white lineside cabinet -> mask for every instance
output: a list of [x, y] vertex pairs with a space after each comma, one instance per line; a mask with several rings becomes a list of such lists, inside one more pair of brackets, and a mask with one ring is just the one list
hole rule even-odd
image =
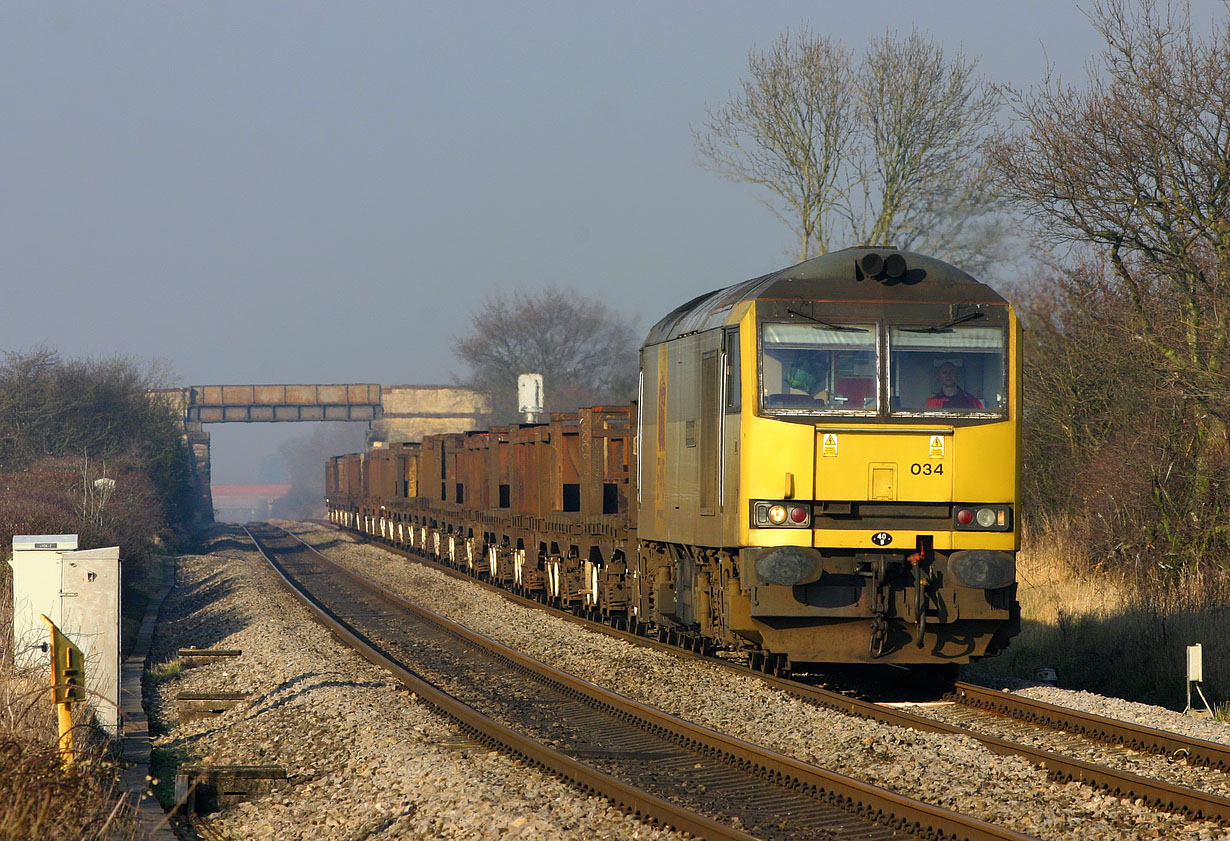
[[12, 556], [14, 612], [14, 650], [18, 664], [40, 668], [50, 668], [50, 656], [42, 647], [47, 641], [47, 630], [39, 615], [46, 614], [85, 655], [87, 703], [94, 707], [98, 724], [113, 737], [119, 733], [119, 662], [121, 593], [119, 547], [77, 550], [77, 535], [15, 535]]

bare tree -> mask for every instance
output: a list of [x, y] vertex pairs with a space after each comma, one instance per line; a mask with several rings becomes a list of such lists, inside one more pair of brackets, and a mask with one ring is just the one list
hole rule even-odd
[[1161, 386], [1175, 389], [1190, 404], [1194, 435], [1189, 445], [1196, 454], [1189, 497], [1175, 503], [1198, 523], [1208, 523], [1220, 508], [1216, 501], [1230, 415], [1230, 384], [1226, 379], [1230, 331], [1230, 24], [1223, 20], [1209, 36], [1194, 34], [1188, 7], [1106, 0], [1095, 4], [1089, 16], [1105, 43], [1084, 89], [1049, 79], [1041, 89], [1011, 95], [1019, 126], [999, 140], [991, 156], [1002, 192], [1035, 222], [1040, 235], [1053, 244], [1078, 246], [1103, 258], [1108, 280], [1127, 301], [1131, 340]]
[[772, 212], [794, 229], [800, 240], [800, 260], [830, 249], [832, 213], [848, 191], [843, 167], [855, 138], [850, 129], [855, 119], [850, 48], [827, 36], [815, 36], [805, 29], [796, 34], [786, 31], [766, 51], [749, 53], [749, 76], [729, 103], [716, 108], [707, 108], [708, 118], [703, 132], [693, 132], [701, 164], [729, 179], [766, 188], [772, 195], [765, 202]]
[[984, 150], [1000, 99], [994, 89], [975, 74], [976, 63], [959, 53], [948, 59], [941, 44], [914, 30], [902, 39], [890, 34], [870, 41], [855, 79], [863, 141], [859, 147], [862, 153], [853, 161], [860, 193], [850, 201], [851, 221], [856, 240], [863, 243], [891, 243], [910, 250], [922, 248], [977, 271], [995, 237], [998, 202], [992, 190]]
[[982, 151], [994, 122], [997, 98], [993, 88], [975, 74], [975, 63], [959, 53], [949, 59], [941, 45], [916, 30], [901, 38], [890, 32], [870, 42], [857, 67], [850, 47], [829, 37], [804, 31], [783, 33], [765, 52], [750, 52], [747, 77], [729, 104], [709, 108], [704, 129], [694, 132], [699, 163], [726, 178], [764, 188], [770, 195], [765, 202], [800, 238], [800, 259], [827, 252], [835, 242], [892, 243], [904, 248], [921, 248], [966, 263], [989, 260], [1003, 239], [994, 217], [998, 205], [989, 187]]
[[456, 339], [456, 355], [471, 369], [465, 383], [490, 396], [494, 423], [517, 422], [516, 387], [519, 373], [542, 373], [547, 412], [571, 411], [581, 406], [630, 400], [635, 388], [638, 340], [632, 322], [604, 304], [553, 287], [536, 292], [516, 291], [503, 298], [488, 298], [471, 317], [471, 331]]

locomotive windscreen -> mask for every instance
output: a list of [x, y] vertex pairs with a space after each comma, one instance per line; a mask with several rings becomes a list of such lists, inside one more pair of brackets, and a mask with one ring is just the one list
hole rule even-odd
[[763, 405], [767, 408], [873, 413], [877, 410], [876, 345], [876, 327], [868, 324], [834, 325], [795, 323], [764, 323], [762, 335], [762, 383]]
[[941, 332], [926, 332], [906, 327], [892, 327], [889, 332], [890, 382], [890, 405], [893, 412], [924, 414], [932, 412], [1002, 413], [1005, 407], [1005, 331], [1003, 327], [980, 326], [957, 326]]

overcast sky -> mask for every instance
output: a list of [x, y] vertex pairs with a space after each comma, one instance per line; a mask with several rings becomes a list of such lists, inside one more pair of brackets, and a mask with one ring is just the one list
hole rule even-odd
[[[1098, 42], [1082, 12], [1068, 2], [745, 2], [269, 3], [265, 2], [35, 3], [0, 0], [0, 273], [5, 293], [0, 313], [0, 350], [50, 345], [69, 357], [123, 355], [166, 363], [177, 383], [328, 382], [447, 383], [460, 369], [449, 348], [475, 301], [500, 290], [555, 285], [605, 300], [648, 325], [686, 299], [793, 262], [794, 236], [751, 193], [696, 166], [691, 129], [703, 121], [705, 105], [725, 102], [745, 70], [748, 50], [801, 23], [857, 46], [889, 29], [914, 25], [977, 58], [987, 77], [1021, 87], [1038, 82], [1048, 61], [1063, 75], [1079, 79]], [[215, 482], [255, 480], [255, 450], [294, 430], [214, 425]], [[1196, 19], [1210, 21], [1221, 4], [1196, 4]]]

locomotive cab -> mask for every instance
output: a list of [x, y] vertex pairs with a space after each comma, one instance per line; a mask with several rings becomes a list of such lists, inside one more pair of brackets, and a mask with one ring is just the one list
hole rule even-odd
[[966, 274], [938, 260], [885, 249], [846, 249], [693, 301], [655, 326], [643, 350], [640, 530], [645, 572], [660, 582], [646, 607], [663, 620], [727, 634], [724, 642], [753, 647], [754, 653], [796, 665], [809, 662], [963, 663], [1001, 648], [1020, 625], [1015, 592], [1020, 392], [1020, 331], [1015, 315], [1004, 299]]

